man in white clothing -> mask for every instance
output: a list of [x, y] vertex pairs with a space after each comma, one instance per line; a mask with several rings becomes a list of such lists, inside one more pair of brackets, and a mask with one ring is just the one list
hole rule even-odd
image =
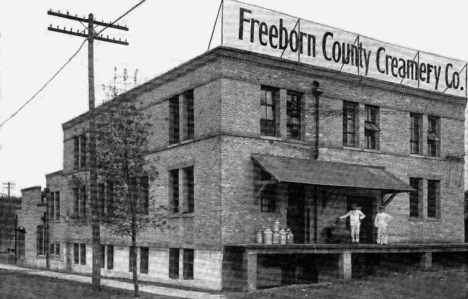
[[365, 218], [365, 216], [358, 208], [357, 204], [354, 203], [351, 205], [352, 209], [348, 213], [340, 217], [339, 218], [339, 219], [343, 219], [347, 217], [350, 217], [351, 239], [352, 243], [355, 244], [359, 244], [359, 236], [361, 220]]
[[388, 238], [387, 229], [388, 223], [394, 218], [385, 212], [385, 206], [384, 208], [383, 206], [379, 208], [379, 214], [378, 212], [375, 218], [374, 224], [377, 229], [377, 244], [386, 245], [388, 244]]

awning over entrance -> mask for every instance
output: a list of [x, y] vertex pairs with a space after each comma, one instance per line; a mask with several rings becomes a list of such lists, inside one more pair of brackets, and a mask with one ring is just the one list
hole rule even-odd
[[335, 162], [320, 161], [309, 159], [294, 158], [261, 154], [252, 154], [252, 159], [255, 161], [278, 182], [283, 182], [338, 187], [358, 188], [380, 190], [390, 193], [408, 192], [415, 191], [413, 188], [387, 171], [382, 167], [377, 167]]

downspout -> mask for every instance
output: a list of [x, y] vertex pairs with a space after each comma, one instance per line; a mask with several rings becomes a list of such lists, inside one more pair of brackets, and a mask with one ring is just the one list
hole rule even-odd
[[[314, 160], [317, 160], [319, 156], [319, 132], [320, 134], [319, 127], [319, 97], [324, 92], [320, 90], [320, 85], [318, 81], [313, 81], [312, 86], [312, 93], [315, 99], [315, 145], [313, 151], [313, 156]], [[317, 185], [315, 185], [314, 192], [314, 243], [317, 243], [318, 233], [318, 196]]]
[[319, 155], [319, 112], [320, 114], [319, 107], [319, 99], [320, 95], [324, 92], [320, 89], [320, 85], [318, 81], [313, 81], [312, 86], [312, 93], [315, 99], [315, 146], [313, 152], [314, 152], [313, 157], [316, 161], [318, 159]]

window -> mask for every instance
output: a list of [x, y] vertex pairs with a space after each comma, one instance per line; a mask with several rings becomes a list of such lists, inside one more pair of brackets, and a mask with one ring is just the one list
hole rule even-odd
[[55, 219], [56, 221], [60, 221], [61, 214], [60, 211], [60, 192], [55, 192]]
[[[129, 272], [133, 272], [134, 266], [134, 265], [136, 266], [137, 255], [136, 248], [135, 248], [132, 246], [130, 246], [129, 249]], [[136, 250], [133, 250], [134, 249]]]
[[87, 138], [85, 134], [72, 138], [74, 139], [74, 169], [76, 170], [84, 168], [87, 166], [87, 154], [86, 156], [87, 148], [86, 150], [87, 144]]
[[114, 261], [114, 246], [112, 245], [107, 245], [107, 269], [113, 269]]
[[101, 268], [105, 268], [105, 255], [106, 247], [105, 245], [101, 245], [100, 248]]
[[45, 234], [45, 230], [43, 225], [39, 225], [41, 226], [37, 226], [37, 231], [36, 229], [37, 236], [36, 234], [37, 248], [37, 255], [45, 255], [46, 253], [46, 248], [45, 239], [46, 241]]
[[268, 182], [273, 180], [272, 179], [271, 177], [267, 172], [262, 169], [260, 169], [260, 181], [265, 182], [266, 184], [263, 188], [260, 199], [261, 203], [261, 212], [276, 212], [276, 184]]
[[428, 130], [427, 135], [428, 151], [428, 155], [433, 157], [437, 157], [440, 156], [440, 119], [441, 118], [437, 117], [428, 116]]
[[174, 213], [178, 213], [179, 211], [179, 173], [178, 169], [174, 169], [169, 172], [169, 177], [170, 193], [172, 212]]
[[139, 201], [140, 209], [141, 213], [145, 214], [146, 216], [149, 212], [149, 178], [146, 176], [142, 177], [140, 177], [139, 182], [140, 186]]
[[74, 263], [77, 264], [86, 265], [86, 244], [82, 244], [74, 243]]
[[147, 274], [148, 274], [149, 256], [149, 248], [147, 247], [141, 247], [140, 250], [140, 273]]
[[190, 280], [194, 278], [194, 250], [192, 249], [183, 249], [183, 279], [188, 280]]
[[365, 125], [365, 129], [366, 149], [379, 149], [379, 139], [380, 135], [379, 120], [379, 111], [378, 107], [368, 106], [366, 104], [365, 108], [366, 118]]
[[142, 177], [138, 178], [133, 178], [130, 180], [130, 184], [136, 198], [137, 209], [137, 213], [141, 213], [148, 214], [149, 206], [149, 179], [146, 175]]
[[79, 244], [75, 243], [74, 244], [74, 264], [79, 264], [79, 256], [80, 258], [79, 251]]
[[287, 139], [294, 139], [301, 140], [301, 118], [302, 94], [292, 92], [288, 91], [286, 104], [287, 110]]
[[50, 210], [49, 221], [51, 222], [60, 220], [60, 196], [59, 192], [50, 192]]
[[185, 114], [186, 118], [185, 120], [186, 126], [184, 134], [184, 140], [190, 140], [194, 138], [194, 91], [192, 90], [185, 93], [184, 96]]
[[98, 183], [97, 189], [99, 212], [100, 216], [103, 217], [105, 216], [106, 198], [105, 197], [105, 184], [103, 183]]
[[277, 136], [276, 124], [276, 103], [279, 98], [279, 90], [273, 88], [262, 86], [261, 89], [261, 95], [260, 102], [261, 108], [260, 131], [261, 135], [268, 136]]
[[411, 113], [410, 116], [410, 148], [410, 153], [413, 154], [421, 154], [422, 147], [421, 144], [422, 124], [422, 118], [420, 114], [415, 114]]
[[50, 206], [50, 215], [47, 217], [50, 219], [47, 219], [51, 222], [55, 221], [55, 193], [51, 191], [49, 196], [50, 202], [49, 201], [48, 206]]
[[86, 188], [84, 186], [77, 188], [73, 188], [74, 204], [74, 217], [78, 218], [82, 218], [86, 217]]
[[107, 182], [106, 197], [106, 211], [105, 211], [107, 216], [112, 216], [113, 214], [114, 195], [113, 181], [109, 181]]
[[344, 101], [343, 104], [343, 145], [351, 147], [357, 147], [358, 145], [358, 105], [357, 103], [348, 102]]
[[432, 180], [428, 180], [428, 184], [427, 205], [427, 217], [430, 218], [440, 218], [439, 202], [440, 198], [440, 181]]
[[86, 189], [83, 185], [82, 187], [73, 189], [74, 199], [74, 213], [76, 218], [85, 218], [86, 216]]
[[86, 244], [80, 244], [80, 264], [82, 265], [86, 265]]
[[18, 258], [24, 258], [25, 256], [25, 232], [23, 231], [18, 231], [17, 239], [18, 245]]
[[178, 279], [179, 277], [179, 249], [177, 248], [170, 248], [169, 251], [169, 277], [173, 279]]
[[193, 213], [194, 211], [194, 167], [188, 167], [183, 169], [184, 189], [185, 202], [184, 203], [184, 213]]
[[169, 100], [169, 144], [174, 144], [179, 142], [180, 141], [179, 132], [179, 125], [180, 127], [179, 120], [179, 96], [175, 96]]
[[416, 191], [410, 193], [409, 202], [410, 214], [410, 218], [417, 218], [422, 217], [421, 211], [422, 203], [422, 195], [423, 180], [420, 178], [410, 178], [410, 186], [416, 190]]
[[50, 245], [50, 249], [49, 253], [51, 256], [60, 257], [60, 243], [51, 243]]

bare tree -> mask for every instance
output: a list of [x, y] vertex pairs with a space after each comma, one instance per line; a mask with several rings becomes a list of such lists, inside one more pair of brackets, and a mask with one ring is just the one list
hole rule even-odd
[[[162, 230], [168, 227], [166, 221], [167, 211], [166, 207], [158, 205], [150, 195], [149, 188], [158, 175], [155, 165], [158, 161], [148, 160], [147, 155], [149, 138], [152, 132], [152, 126], [147, 116], [137, 108], [135, 101], [125, 92], [132, 84], [128, 79], [127, 70], [123, 70], [123, 76], [119, 76], [116, 67], [113, 82], [102, 86], [109, 100], [99, 108], [96, 117], [96, 148], [98, 187], [107, 184], [105, 197], [102, 190], [98, 190], [98, 208], [100, 212], [99, 219], [101, 225], [117, 236], [131, 239], [130, 256], [133, 275], [135, 297], [139, 296], [136, 243], [138, 235], [146, 229], [153, 228]], [[80, 175], [73, 175], [67, 180], [71, 189], [77, 192], [82, 208], [75, 207], [72, 217], [75, 224], [88, 226], [91, 222], [91, 215], [86, 212], [92, 204], [86, 195], [85, 186], [89, 186], [89, 176], [85, 173]], [[133, 85], [137, 83], [137, 69], [133, 78]], [[100, 264], [104, 262], [103, 257], [99, 256]]]
[[124, 94], [108, 104], [98, 115], [96, 121], [98, 178], [103, 182], [107, 182], [112, 189], [112, 197], [107, 196], [107, 203], [100, 201], [100, 208], [103, 213], [101, 223], [113, 233], [122, 237], [127, 237], [131, 239], [130, 255], [133, 271], [133, 278], [135, 290], [135, 297], [139, 296], [138, 285], [136, 241], [139, 233], [149, 228], [163, 229], [167, 227], [166, 222], [167, 211], [165, 207], [157, 205], [152, 199], [150, 203], [149, 188], [158, 175], [155, 165], [158, 161], [152, 161], [147, 158], [149, 136], [152, 131], [152, 126], [148, 119], [136, 106], [134, 102]]

